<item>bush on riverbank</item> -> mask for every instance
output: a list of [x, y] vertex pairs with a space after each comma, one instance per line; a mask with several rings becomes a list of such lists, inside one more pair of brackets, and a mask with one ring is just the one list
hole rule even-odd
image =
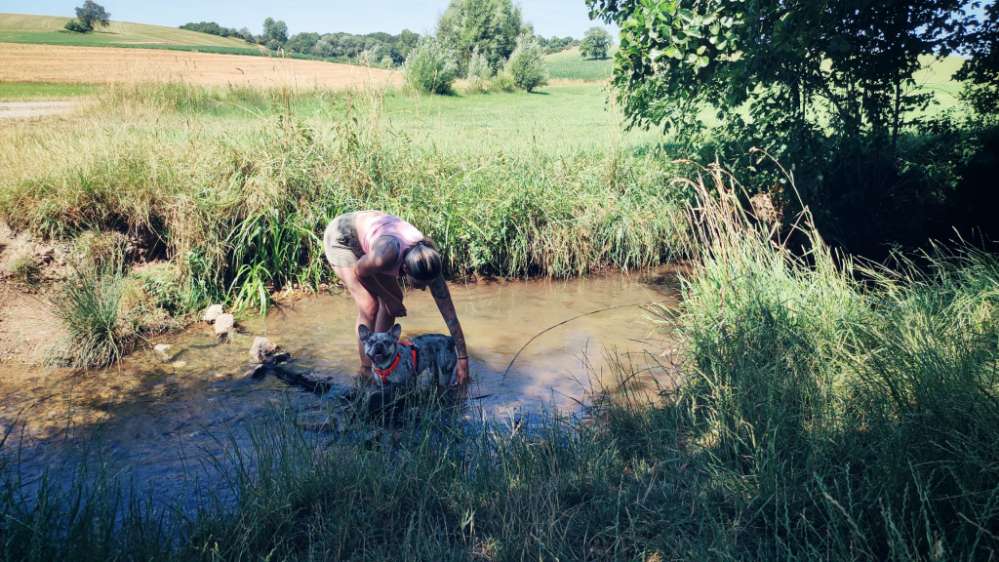
[[557, 421], [535, 427], [471, 433], [446, 425], [423, 425], [403, 432], [399, 444], [366, 445], [339, 438], [322, 446], [292, 424], [271, 424], [255, 438], [255, 450], [229, 465], [235, 505], [206, 503], [194, 518], [173, 520], [137, 505], [124, 510], [115, 533], [106, 488], [79, 486], [66, 495], [51, 487], [28, 502], [7, 488], [0, 500], [0, 536], [7, 559], [22, 560], [127, 558], [138, 551], [145, 560], [238, 560], [266, 553], [274, 560], [360, 559], [765, 560], [986, 560], [999, 549], [999, 399], [999, 289], [999, 259], [969, 250], [937, 253], [928, 273], [903, 266], [891, 271], [838, 263], [815, 232], [805, 227], [812, 251], [807, 263], [773, 240], [771, 231], [747, 218], [716, 172], [716, 200], [702, 188], [696, 229], [702, 237], [696, 273], [684, 280], [682, 309], [662, 317], [685, 340], [682, 380], [655, 405], [628, 394], [604, 397], [590, 422], [573, 427]]

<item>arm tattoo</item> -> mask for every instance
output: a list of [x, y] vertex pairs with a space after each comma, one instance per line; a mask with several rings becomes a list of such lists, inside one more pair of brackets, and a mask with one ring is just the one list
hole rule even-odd
[[467, 352], [462, 329], [456, 313], [450, 293], [443, 278], [439, 278], [432, 282], [430, 288], [432, 294], [451, 335], [455, 342], [456, 350], [459, 356], [467, 356]]

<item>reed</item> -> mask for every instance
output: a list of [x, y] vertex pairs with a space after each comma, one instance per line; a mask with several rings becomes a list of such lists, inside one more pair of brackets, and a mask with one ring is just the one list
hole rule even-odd
[[21, 146], [0, 189], [0, 217], [13, 227], [51, 238], [75, 238], [88, 231], [121, 232], [155, 246], [147, 251], [179, 265], [193, 297], [188, 302], [218, 299], [265, 309], [270, 292], [291, 285], [315, 287], [331, 278], [323, 260], [319, 236], [328, 220], [342, 212], [373, 207], [403, 216], [436, 240], [443, 251], [449, 275], [545, 276], [568, 277], [607, 267], [632, 268], [650, 266], [687, 253], [689, 243], [682, 217], [688, 194], [669, 186], [672, 164], [660, 154], [631, 155], [614, 149], [527, 153], [519, 151], [457, 155], [403, 142], [379, 125], [377, 110], [359, 109], [371, 105], [342, 95], [334, 103], [346, 104], [345, 113], [331, 122], [297, 118], [294, 104], [325, 103], [324, 95], [166, 85], [109, 88], [92, 110], [94, 117], [40, 132], [22, 131], [12, 146]]

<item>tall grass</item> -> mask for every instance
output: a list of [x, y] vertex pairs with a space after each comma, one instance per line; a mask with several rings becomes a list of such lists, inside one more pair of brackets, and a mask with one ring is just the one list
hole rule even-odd
[[[379, 126], [378, 115], [356, 110], [333, 122], [298, 120], [289, 108], [301, 99], [290, 93], [261, 93], [239, 89], [209, 90], [169, 85], [150, 88], [110, 89], [94, 113], [113, 115], [103, 131], [84, 124], [67, 139], [32, 136], [52, 159], [43, 163], [19, 164], [0, 189], [0, 216], [15, 228], [54, 238], [72, 238], [87, 230], [127, 232], [158, 247], [181, 268], [191, 292], [207, 299], [225, 298], [237, 304], [264, 307], [270, 292], [290, 284], [313, 286], [328, 278], [318, 236], [330, 218], [353, 209], [377, 208], [405, 217], [439, 243], [450, 275], [571, 276], [610, 266], [628, 268], [654, 265], [688, 250], [682, 210], [688, 194], [669, 187], [671, 165], [652, 155], [634, 156], [616, 150], [455, 155], [415, 146]], [[232, 135], [225, 129], [205, 129], [201, 118], [237, 106], [251, 125]], [[163, 114], [178, 116], [168, 127], [157, 125]], [[328, 103], [352, 103], [340, 96]]]
[[54, 300], [56, 313], [67, 332], [67, 340], [58, 348], [53, 350], [56, 361], [82, 367], [104, 367], [117, 361], [136, 346], [138, 332], [133, 319], [127, 318], [122, 307], [124, 284], [124, 276], [120, 269], [115, 270], [102, 268], [79, 268], [59, 289], [59, 293]]
[[759, 559], [975, 560], [995, 557], [999, 524], [999, 445], [998, 311], [999, 263], [993, 256], [969, 250], [929, 255], [929, 271], [906, 265], [895, 271], [856, 265], [848, 259], [836, 259], [803, 216], [812, 251], [800, 258], [739, 210], [737, 199], [714, 172], [720, 199], [707, 198], [698, 216], [704, 247], [699, 272], [685, 283], [685, 301], [677, 324], [687, 340], [693, 369], [678, 401], [690, 411], [688, 439], [693, 451], [711, 459], [705, 468], [739, 520], [739, 541]]
[[[10, 450], [0, 452], [5, 484], [0, 500], [0, 539], [4, 559], [283, 560], [331, 559], [812, 560], [990, 560], [999, 549], [999, 260], [971, 249], [939, 250], [925, 257], [930, 266], [873, 267], [832, 253], [806, 215], [796, 223], [807, 252], [791, 251], [771, 228], [746, 213], [729, 175], [714, 167], [686, 181], [656, 155], [585, 151], [454, 155], [416, 146], [380, 127], [376, 115], [355, 112], [333, 123], [295, 118], [290, 95], [164, 88], [105, 94], [122, 119], [16, 144], [16, 150], [49, 155], [12, 166], [0, 193], [0, 215], [12, 225], [44, 236], [78, 238], [91, 231], [127, 232], [170, 262], [138, 279], [158, 308], [183, 309], [210, 297], [264, 307], [270, 290], [292, 283], [315, 285], [329, 276], [316, 236], [331, 217], [348, 210], [377, 207], [409, 218], [443, 247], [449, 274], [572, 275], [607, 266], [640, 267], [686, 252], [695, 258], [694, 273], [684, 279], [680, 311], [663, 311], [662, 322], [683, 340], [680, 382], [652, 404], [629, 394], [602, 397], [588, 423], [572, 426], [556, 419], [528, 433], [519, 428], [473, 431], [447, 424], [425, 423], [404, 428], [397, 442], [357, 440], [371, 428], [360, 426], [321, 444], [291, 423], [272, 423], [255, 435], [254, 445], [221, 465], [233, 501], [205, 502], [195, 514], [152, 508], [101, 474], [82, 476], [76, 484], [20, 482]], [[121, 280], [111, 274], [70, 287], [91, 325], [82, 334], [106, 334], [94, 357], [113, 357], [118, 342], [113, 313]], [[202, 116], [228, 108], [246, 111], [250, 125], [233, 134], [206, 126]]]
[[485, 560], [990, 560], [999, 551], [999, 402], [998, 259], [969, 249], [937, 251], [928, 270], [902, 263], [893, 270], [866, 266], [832, 255], [804, 216], [800, 224], [812, 247], [806, 256], [790, 252], [770, 228], [748, 216], [720, 170], [707, 170], [710, 189], [698, 177], [689, 183], [700, 195], [690, 228], [701, 237], [695, 272], [683, 281], [684, 304], [661, 318], [683, 338], [678, 386], [665, 388], [656, 402], [628, 391], [598, 398], [589, 422], [571, 425], [555, 417], [528, 430], [518, 426], [470, 428], [443, 421], [408, 422], [392, 439], [357, 439], [372, 430], [363, 423], [322, 441], [289, 423], [268, 422], [252, 438], [253, 446], [220, 465], [234, 501], [205, 501], [195, 514], [176, 518], [140, 503], [118, 509], [119, 533], [110, 533], [112, 516], [101, 508], [114, 493], [85, 495], [84, 490], [114, 490], [113, 484], [40, 487], [26, 497], [10, 479], [0, 502], [0, 536], [7, 559], [38, 560], [64, 557], [160, 560], [480, 559]]

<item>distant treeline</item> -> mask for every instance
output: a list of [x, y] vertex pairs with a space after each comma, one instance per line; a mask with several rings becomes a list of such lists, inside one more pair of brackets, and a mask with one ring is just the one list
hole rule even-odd
[[[225, 27], [215, 22], [206, 21], [183, 24], [180, 28], [219, 36], [240, 38], [250, 43], [263, 45], [273, 50], [283, 49], [288, 52], [337, 60], [360, 61], [366, 64], [385, 66], [398, 66], [404, 63], [409, 53], [419, 43], [420, 35], [407, 29], [396, 35], [383, 32], [356, 34], [341, 32], [323, 34], [312, 32], [302, 32], [288, 37], [286, 24], [268, 18], [264, 26], [265, 32], [257, 36], [246, 28], [237, 29]], [[579, 45], [579, 41], [571, 36], [546, 38], [536, 35], [537, 41], [547, 54], [557, 52]]]
[[256, 43], [256, 38], [250, 30], [246, 28], [238, 29], [224, 27], [215, 22], [201, 21], [203, 22], [193, 22], [185, 24], [179, 27], [182, 29], [205, 33], [225, 37], [234, 37], [241, 38], [252, 43]]
[[580, 40], [574, 38], [570, 36], [563, 37], [553, 36], [550, 38], [545, 38], [537, 34], [535, 38], [544, 51], [549, 54], [563, 51], [570, 48], [580, 46]]

